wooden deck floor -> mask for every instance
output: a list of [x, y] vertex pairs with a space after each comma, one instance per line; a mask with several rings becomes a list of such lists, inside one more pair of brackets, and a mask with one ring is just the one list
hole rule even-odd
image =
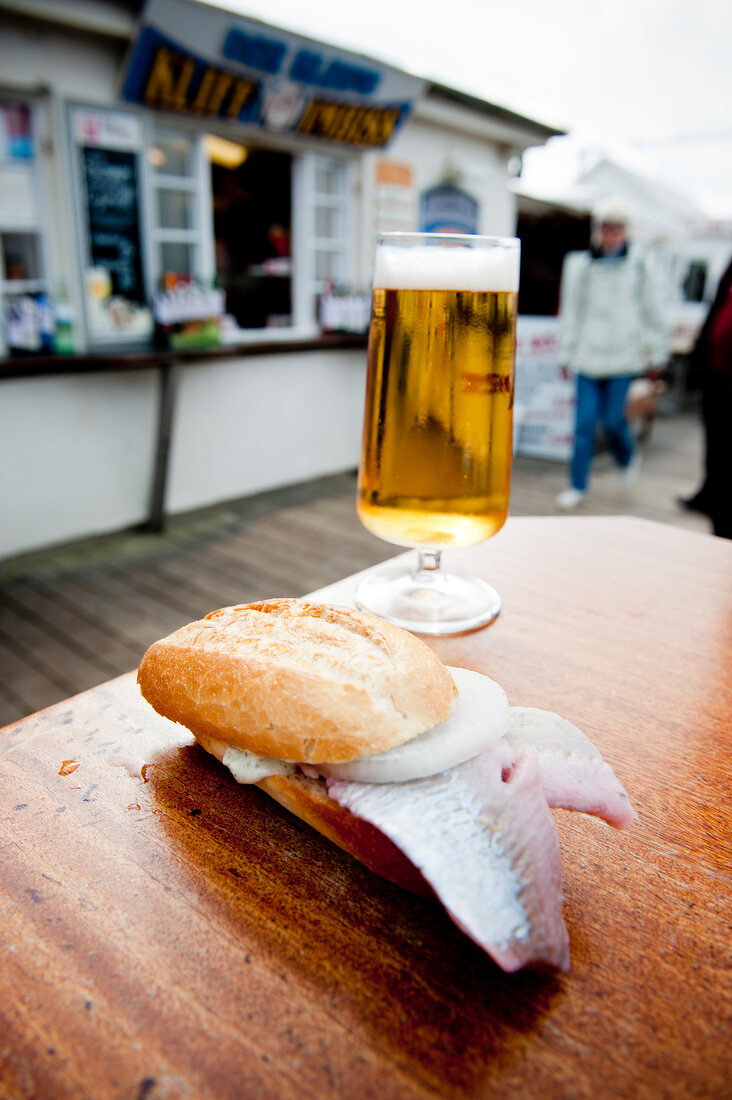
[[[0, 726], [135, 667], [148, 643], [216, 607], [278, 595], [299, 596], [391, 556], [394, 549], [363, 530], [354, 512], [355, 476], [347, 474], [259, 496], [172, 520], [163, 535], [128, 532], [0, 563]], [[597, 456], [591, 494], [581, 509], [588, 514], [630, 514], [708, 532], [708, 521], [678, 509], [675, 496], [695, 488], [701, 468], [701, 433], [695, 413], [659, 418], [646, 447], [640, 480], [632, 491], [621, 493], [608, 455]], [[511, 515], [555, 515], [554, 499], [567, 478], [563, 465], [519, 456], [514, 464]]]

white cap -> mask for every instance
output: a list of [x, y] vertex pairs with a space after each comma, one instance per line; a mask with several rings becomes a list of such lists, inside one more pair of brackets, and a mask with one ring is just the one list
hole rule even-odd
[[595, 205], [592, 212], [592, 218], [594, 225], [598, 226], [604, 223], [616, 223], [628, 227], [631, 221], [630, 214], [627, 206], [622, 199], [615, 197], [607, 197], [598, 201]]

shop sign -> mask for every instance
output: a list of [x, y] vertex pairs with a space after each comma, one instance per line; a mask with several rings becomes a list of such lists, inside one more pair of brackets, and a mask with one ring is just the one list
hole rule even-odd
[[271, 132], [295, 135], [364, 148], [384, 147], [408, 115], [415, 99], [422, 93], [424, 82], [384, 65], [217, 8], [185, 0], [149, 0], [142, 13], [137, 39], [131, 52], [121, 92], [126, 100], [150, 108], [258, 126]]
[[448, 185], [441, 185], [426, 191], [420, 196], [420, 231], [425, 232], [448, 232], [473, 234], [477, 233], [479, 207], [477, 201], [468, 193], [454, 186]]

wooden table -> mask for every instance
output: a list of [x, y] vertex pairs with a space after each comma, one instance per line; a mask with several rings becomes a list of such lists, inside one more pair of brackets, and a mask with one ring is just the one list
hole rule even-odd
[[[444, 660], [484, 670], [504, 685], [512, 703], [555, 709], [585, 729], [615, 768], [640, 813], [640, 824], [623, 834], [580, 815], [558, 812], [573, 967], [568, 975], [504, 974], [451, 924], [437, 904], [406, 894], [373, 876], [254, 789], [238, 787], [184, 730], [160, 719], [139, 699], [132, 674], [120, 678], [3, 730], [0, 928], [0, 1094], [4, 1098], [300, 1098], [571, 1097], [728, 1097], [732, 1094], [731, 925], [732, 544], [635, 519], [513, 519], [494, 541], [454, 557], [491, 580], [504, 596], [504, 611], [492, 628], [435, 645]], [[331, 598], [347, 602], [352, 582], [326, 590]]]

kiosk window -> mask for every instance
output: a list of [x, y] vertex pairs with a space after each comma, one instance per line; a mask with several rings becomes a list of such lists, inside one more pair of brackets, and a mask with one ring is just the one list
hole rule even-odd
[[[208, 145], [210, 162], [217, 278], [226, 295], [226, 311], [233, 316], [240, 328], [259, 328], [292, 325], [292, 263], [291, 256], [292, 158], [289, 154], [226, 142], [227, 149], [220, 149], [218, 143]], [[236, 157], [231, 149], [232, 144], [237, 151]]]

